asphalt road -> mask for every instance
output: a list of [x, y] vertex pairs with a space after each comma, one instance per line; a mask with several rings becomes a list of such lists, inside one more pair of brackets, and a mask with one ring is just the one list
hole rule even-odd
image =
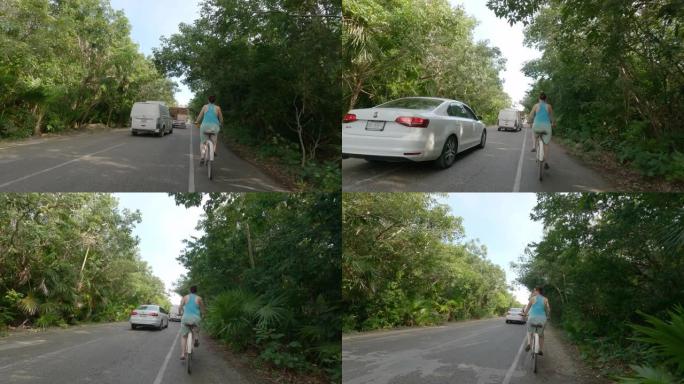
[[343, 338], [343, 384], [350, 384], [520, 384], [543, 383], [570, 384], [582, 383], [577, 367], [560, 344], [552, 331], [546, 330], [546, 342], [544, 356], [540, 357], [537, 375], [532, 372], [530, 355], [522, 350], [525, 336], [525, 325], [506, 324], [503, 318], [492, 319], [455, 323], [443, 326], [361, 334]]
[[369, 192], [384, 191], [447, 192], [558, 192], [581, 191], [613, 191], [617, 190], [598, 174], [574, 159], [552, 141], [549, 160], [550, 169], [545, 173], [543, 182], [538, 181], [535, 154], [530, 152], [532, 145], [531, 130], [526, 128], [519, 132], [497, 131], [496, 127], [489, 127], [487, 143], [484, 149], [472, 149], [459, 154], [455, 163], [451, 168], [444, 170], [438, 169], [430, 163], [370, 163], [360, 159], [345, 159], [342, 164], [344, 191], [365, 191]]
[[220, 144], [214, 166], [216, 176], [213, 181], [208, 179], [205, 167], [199, 167], [199, 129], [174, 129], [173, 134], [162, 137], [150, 136], [132, 136], [126, 128], [107, 131], [29, 140], [17, 143], [0, 143], [0, 191], [10, 192], [196, 192], [282, 191], [286, 189], [252, 165], [231, 153], [224, 145]]
[[149, 384], [216, 383], [249, 384], [247, 380], [229, 365], [214, 348], [214, 344], [202, 337], [200, 347], [194, 351], [193, 372], [189, 376], [185, 371], [185, 365], [180, 359], [179, 323], [172, 322], [166, 330], [143, 329], [131, 330], [127, 323], [113, 323], [78, 327], [66, 330], [57, 329], [33, 334], [14, 335], [0, 340], [0, 383], [47, 383], [53, 384], [66, 383], [132, 383]]

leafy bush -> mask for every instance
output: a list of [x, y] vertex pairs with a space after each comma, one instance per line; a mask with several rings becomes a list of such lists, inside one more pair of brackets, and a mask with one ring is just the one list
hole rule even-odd
[[650, 361], [657, 362], [658, 366], [638, 365], [630, 366], [636, 372], [631, 378], [623, 378], [621, 382], [625, 384], [635, 384], [680, 383], [684, 382], [684, 306], [677, 304], [673, 310], [668, 311], [669, 321], [665, 321], [657, 317], [643, 313], [640, 314], [646, 319], [647, 325], [632, 324], [631, 326], [638, 334], [632, 339], [644, 343], [648, 346], [645, 354]]

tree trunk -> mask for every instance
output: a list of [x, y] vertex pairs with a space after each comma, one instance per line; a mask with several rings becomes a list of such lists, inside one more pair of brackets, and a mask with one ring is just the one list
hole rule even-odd
[[248, 245], [248, 253], [250, 261], [251, 268], [253, 269], [255, 268], [255, 264], [251, 240], [251, 236], [250, 232], [249, 225], [247, 222], [246, 224], [247, 239]]
[[36, 104], [33, 109], [33, 114], [36, 118], [36, 123], [34, 127], [33, 135], [38, 137], [41, 133], [41, 127], [44, 115], [44, 111]]

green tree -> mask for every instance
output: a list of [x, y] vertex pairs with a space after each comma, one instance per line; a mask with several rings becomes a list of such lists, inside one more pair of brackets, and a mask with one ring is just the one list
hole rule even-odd
[[144, 302], [154, 302], [167, 307], [169, 303], [164, 291], [163, 282], [153, 275], [148, 265], [139, 258], [137, 247], [138, 240], [132, 235], [132, 226], [141, 220], [139, 212], [117, 211], [117, 201], [109, 195], [97, 194], [1, 194], [0, 202], [0, 268], [3, 272], [0, 276], [0, 321], [0, 325], [26, 323], [44, 326], [85, 321], [104, 321], [121, 320], [129, 314], [129, 310]]
[[684, 302], [684, 260], [681, 247], [673, 248], [668, 242], [672, 232], [672, 223], [679, 223], [679, 231], [684, 217], [684, 197], [677, 194], [538, 194], [538, 203], [531, 216], [544, 224], [545, 234], [542, 240], [529, 246], [525, 256], [517, 266], [520, 282], [530, 288], [536, 285], [544, 285], [554, 312], [554, 317], [575, 341], [579, 343], [589, 356], [602, 356], [601, 361], [624, 361], [642, 364], [641, 348], [630, 339], [633, 333], [628, 323], [644, 324], [639, 312], [662, 318], [673, 305]]
[[342, 41], [345, 68], [343, 74], [344, 100], [349, 109], [373, 106], [395, 98], [407, 96], [435, 96], [459, 99], [469, 104], [489, 121], [494, 121], [500, 109], [510, 106], [511, 100], [503, 91], [499, 73], [506, 67], [499, 48], [489, 47], [487, 42], [475, 42], [473, 36], [476, 21], [466, 15], [461, 7], [452, 7], [446, 0], [354, 0], [345, 2]]
[[103, 123], [109, 125], [122, 125], [128, 122], [130, 109], [135, 101], [154, 99], [173, 103], [173, 84], [158, 73], [151, 61], [138, 52], [138, 47], [130, 40], [130, 27], [123, 13], [112, 10], [108, 0], [51, 1], [47, 0], [7, 0], [0, 4], [0, 66], [0, 85], [4, 91], [0, 97], [0, 137], [20, 137], [47, 132], [56, 132], [93, 123]]
[[433, 195], [414, 193], [372, 194], [355, 193], [344, 195], [342, 219], [344, 228], [342, 259], [343, 274], [342, 287], [344, 313], [343, 330], [363, 330], [404, 325], [426, 325], [447, 321], [502, 314], [514, 301], [507, 289], [504, 271], [486, 259], [486, 247], [474, 242], [461, 242], [465, 235], [461, 218], [450, 215], [448, 207], [437, 202]]
[[163, 72], [183, 77], [196, 95], [190, 107], [196, 115], [209, 96], [214, 94], [224, 113], [226, 122], [225, 134], [241, 143], [254, 147], [264, 156], [275, 156], [284, 164], [296, 169], [299, 181], [329, 189], [336, 189], [339, 185], [339, 145], [340, 89], [338, 85], [341, 59], [339, 55], [341, 2], [336, 0], [300, 0], [292, 1], [276, 0], [230, 1], [206, 0], [202, 3], [202, 16], [191, 25], [181, 24], [179, 33], [163, 39], [161, 48], [155, 51], [155, 63]]
[[201, 237], [187, 242], [185, 250], [177, 259], [190, 271], [177, 284], [178, 293], [186, 295], [188, 286], [195, 283], [208, 305], [207, 326], [210, 332], [239, 349], [252, 348], [258, 351], [261, 359], [281, 368], [303, 371], [324, 372], [331, 381], [339, 380], [341, 376], [340, 326], [340, 235], [340, 195], [335, 193], [317, 194], [250, 193], [236, 194], [175, 194], [176, 202], [188, 206], [203, 204], [205, 214], [198, 226], [205, 232]]
[[679, 118], [684, 107], [684, 27], [684, 7], [679, 0], [632, 1], [625, 0], [590, 2], [578, 0], [489, 0], [488, 5], [499, 17], [506, 17], [511, 23], [523, 21], [526, 25], [526, 43], [543, 51], [543, 57], [528, 63], [524, 69], [526, 75], [537, 80], [524, 104], [529, 110], [541, 90], [545, 91], [553, 104], [558, 121], [557, 131], [560, 136], [582, 144], [586, 150], [599, 149], [615, 154], [618, 161], [628, 164], [646, 176], [655, 176], [675, 181], [684, 181], [684, 127]]

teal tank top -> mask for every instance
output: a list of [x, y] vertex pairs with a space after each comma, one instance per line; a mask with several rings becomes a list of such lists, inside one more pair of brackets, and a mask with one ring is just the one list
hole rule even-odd
[[199, 317], [200, 316], [200, 312], [199, 307], [196, 302], [196, 295], [191, 293], [188, 297], [188, 301], [184, 306], [184, 315], [195, 315]]
[[529, 316], [532, 317], [546, 317], [544, 302], [545, 297], [541, 295], [537, 295], [536, 298], [535, 302], [531, 307], [529, 311]]
[[542, 101], [540, 101], [539, 107], [539, 111], [535, 114], [534, 124], [549, 124], [551, 123], [547, 108], [547, 106], [546, 102]]
[[219, 125], [219, 120], [216, 113], [215, 109], [215, 105], [211, 102], [208, 106], [207, 111], [204, 115], [202, 123], [203, 124], [207, 123], [208, 124], [214, 124]]

